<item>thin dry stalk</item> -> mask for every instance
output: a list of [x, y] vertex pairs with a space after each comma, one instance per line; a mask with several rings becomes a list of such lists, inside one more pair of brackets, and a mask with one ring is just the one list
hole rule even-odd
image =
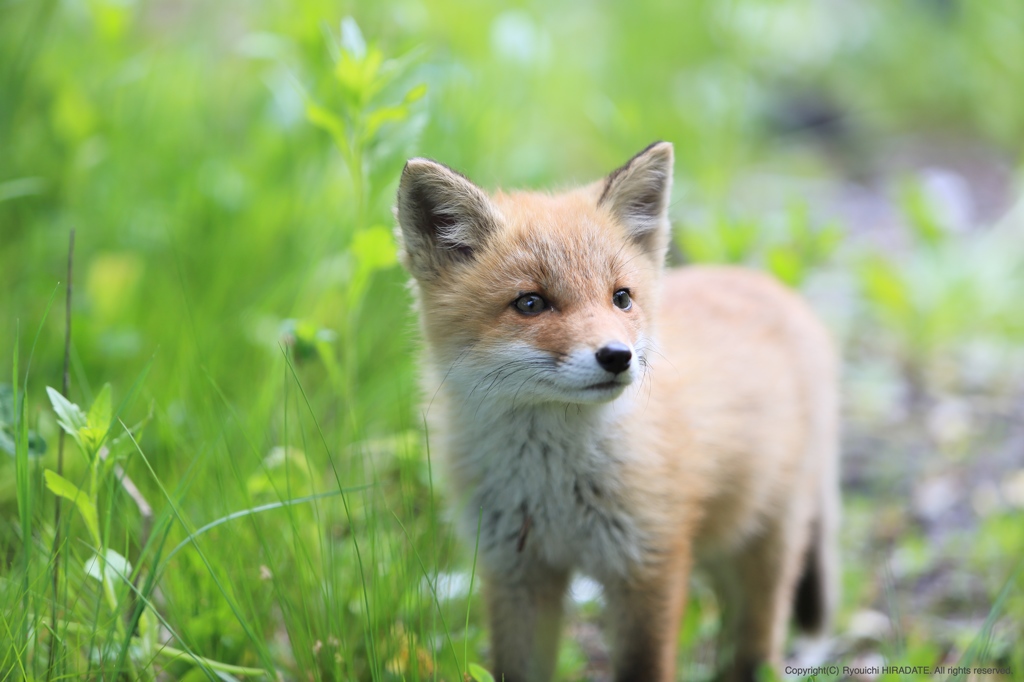
[[[70, 229], [67, 268], [65, 321], [64, 357], [61, 393], [66, 399], [69, 391], [69, 376], [71, 329], [71, 319], [73, 284], [73, 260], [75, 236], [75, 228]], [[62, 503], [60, 496], [55, 496], [54, 536], [53, 555], [53, 597], [51, 617], [51, 623], [57, 624], [57, 606], [59, 602], [59, 596], [61, 545], [61, 523]], [[57, 475], [63, 476], [65, 432], [60, 428], [58, 439]], [[47, 680], [50, 680], [53, 669], [57, 638], [53, 636], [48, 656]]]

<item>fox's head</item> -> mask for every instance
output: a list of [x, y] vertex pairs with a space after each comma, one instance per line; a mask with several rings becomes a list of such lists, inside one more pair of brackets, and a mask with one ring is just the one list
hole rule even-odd
[[658, 299], [657, 285], [669, 239], [668, 209], [674, 153], [670, 143], [659, 141], [599, 182], [561, 194], [484, 192], [465, 177], [436, 162], [419, 158], [409, 160], [402, 174], [396, 206], [403, 261], [416, 283], [428, 358], [444, 381], [470, 401], [508, 400], [513, 404], [552, 402], [580, 404], [611, 401], [644, 375], [652, 317]]

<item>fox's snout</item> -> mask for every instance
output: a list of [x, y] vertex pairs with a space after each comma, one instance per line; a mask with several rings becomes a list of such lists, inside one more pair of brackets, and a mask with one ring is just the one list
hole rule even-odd
[[595, 355], [598, 364], [607, 371], [617, 375], [629, 369], [633, 353], [629, 346], [617, 341], [606, 344], [598, 350]]

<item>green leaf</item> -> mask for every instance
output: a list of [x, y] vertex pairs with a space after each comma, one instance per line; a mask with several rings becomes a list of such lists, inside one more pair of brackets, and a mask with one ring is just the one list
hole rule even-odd
[[261, 468], [248, 478], [246, 486], [251, 497], [275, 495], [280, 496], [287, 493], [289, 497], [309, 494], [311, 490], [309, 478], [310, 465], [304, 453], [298, 449], [277, 446], [273, 448], [264, 460]]
[[79, 430], [78, 439], [83, 448], [92, 461], [93, 455], [97, 452], [105, 437], [106, 428], [98, 428], [91, 426], [86, 426]]
[[70, 435], [74, 438], [81, 448], [88, 453], [88, 449], [83, 443], [79, 431], [88, 425], [88, 419], [84, 412], [75, 404], [71, 402], [49, 385], [46, 389], [57, 418], [58, 424]]
[[193, 667], [178, 680], [181, 682], [207, 682], [211, 679], [207, 671], [201, 667]]
[[[17, 421], [14, 392], [13, 387], [9, 384], [0, 384], [0, 450], [7, 452], [12, 457], [16, 455], [16, 440], [17, 436], [15, 426]], [[30, 429], [27, 432], [27, 452], [30, 457], [38, 457], [44, 455], [47, 449], [46, 443], [38, 433]], [[23, 403], [24, 395], [18, 401]]]
[[85, 563], [84, 570], [87, 575], [102, 583], [104, 574], [110, 583], [115, 584], [129, 580], [132, 573], [132, 566], [126, 558], [112, 549], [107, 549], [102, 557], [97, 553]]
[[383, 56], [380, 50], [375, 48], [370, 48], [364, 58], [357, 58], [347, 51], [343, 51], [334, 68], [334, 74], [340, 87], [340, 91], [351, 110], [356, 111], [364, 110], [368, 105], [387, 83], [387, 79], [381, 77], [380, 73], [383, 62]]
[[111, 389], [109, 383], [104, 385], [100, 392], [96, 397], [89, 411], [87, 419], [87, 426], [79, 429], [79, 441], [90, 456], [98, 450], [105, 440], [110, 427], [112, 413], [111, 404]]
[[16, 411], [14, 403], [14, 394], [13, 387], [9, 384], [0, 384], [0, 425], [13, 425], [16, 420]]
[[831, 258], [839, 246], [844, 236], [844, 229], [839, 223], [833, 222], [826, 225], [819, 230], [816, 237], [815, 246], [815, 253], [817, 260], [822, 261]]
[[333, 330], [319, 328], [314, 322], [307, 320], [288, 319], [283, 322], [280, 329], [281, 340], [287, 346], [291, 347], [297, 360], [307, 360], [317, 355], [321, 346], [333, 344], [336, 340], [337, 336]]
[[758, 248], [760, 240], [760, 231], [758, 226], [754, 221], [738, 219], [731, 221], [720, 217], [717, 227], [719, 239], [724, 248], [724, 254], [728, 263], [742, 263]]
[[6, 452], [12, 457], [16, 455], [16, 451], [15, 442], [13, 436], [13, 429], [9, 430], [8, 429], [7, 425], [0, 425], [0, 449]]
[[428, 88], [426, 84], [422, 83], [409, 90], [404, 99], [404, 104], [410, 104], [422, 98], [427, 92]]
[[36, 177], [25, 177], [11, 180], [0, 183], [0, 203], [17, 198], [44, 194], [49, 184], [44, 178]]
[[47, 445], [45, 440], [36, 432], [32, 430], [29, 430], [27, 436], [28, 442], [28, 453], [30, 457], [41, 457], [47, 452]]
[[152, 608], [146, 605], [140, 615], [138, 626], [138, 631], [141, 648], [146, 660], [150, 660], [153, 654], [156, 650], [159, 642], [159, 621]]
[[315, 125], [329, 132], [339, 146], [344, 149], [348, 146], [345, 137], [345, 125], [341, 118], [337, 116], [329, 110], [307, 97], [305, 104], [305, 111], [307, 119]]
[[111, 386], [107, 382], [96, 397], [89, 411], [87, 420], [89, 426], [104, 433], [109, 429], [112, 415], [111, 404]]
[[367, 45], [360, 29], [354, 18], [350, 16], [346, 16], [341, 23], [341, 38], [340, 42], [342, 49], [349, 53], [353, 57], [358, 60], [365, 59], [367, 52]]
[[912, 307], [907, 285], [899, 269], [892, 263], [880, 255], [875, 255], [864, 260], [859, 269], [860, 278], [866, 297], [882, 311], [894, 319], [909, 317], [912, 313]]
[[939, 220], [933, 207], [929, 202], [926, 194], [920, 184], [907, 180], [903, 184], [900, 190], [899, 198], [901, 207], [913, 234], [918, 241], [931, 247], [936, 247], [947, 237], [947, 231]]
[[44, 475], [47, 488], [56, 495], [69, 500], [73, 502], [79, 510], [94, 542], [99, 546], [100, 540], [98, 519], [95, 506], [85, 493], [72, 483], [52, 470], [45, 470]]
[[768, 267], [773, 274], [786, 284], [794, 287], [799, 285], [805, 277], [805, 264], [797, 253], [791, 248], [782, 245], [771, 248], [768, 252], [766, 258]]
[[404, 104], [388, 106], [376, 110], [367, 117], [363, 138], [366, 140], [371, 140], [385, 123], [400, 122], [408, 118], [409, 112], [408, 106]]
[[472, 663], [468, 663], [468, 671], [471, 678], [477, 682], [495, 682], [495, 679], [491, 673], [478, 664]]

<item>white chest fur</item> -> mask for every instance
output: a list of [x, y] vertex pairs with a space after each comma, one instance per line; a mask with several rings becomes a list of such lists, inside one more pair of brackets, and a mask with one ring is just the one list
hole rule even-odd
[[643, 553], [644, 534], [624, 503], [621, 472], [625, 459], [617, 452], [615, 431], [622, 416], [613, 405], [578, 407], [532, 406], [506, 412], [486, 412], [485, 405], [453, 411], [447, 430], [450, 463], [459, 485], [460, 526], [473, 544], [478, 530], [481, 558], [494, 570], [513, 571], [536, 559], [560, 570], [579, 570], [600, 579], [624, 575]]

